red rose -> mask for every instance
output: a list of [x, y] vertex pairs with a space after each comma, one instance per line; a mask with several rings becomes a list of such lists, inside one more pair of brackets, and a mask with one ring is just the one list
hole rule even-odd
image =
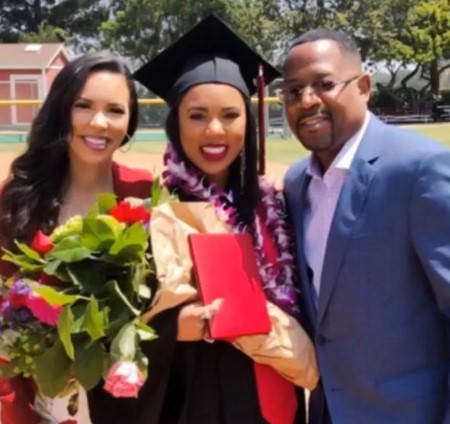
[[50, 251], [52, 249], [53, 245], [50, 238], [43, 233], [41, 232], [43, 231], [38, 230], [35, 234], [33, 238], [31, 243], [31, 247], [37, 252], [43, 255]]
[[26, 307], [27, 305], [27, 296], [26, 296], [22, 294], [10, 294], [9, 299], [10, 305], [14, 308]]
[[122, 223], [131, 224], [138, 222], [144, 222], [150, 219], [150, 212], [145, 209], [142, 205], [132, 206], [128, 201], [122, 201], [111, 209], [108, 213], [112, 216], [118, 221]]
[[59, 279], [55, 276], [46, 274], [47, 273], [42, 272], [39, 274], [38, 281], [39, 283], [45, 285], [55, 287], [61, 286], [61, 280]]

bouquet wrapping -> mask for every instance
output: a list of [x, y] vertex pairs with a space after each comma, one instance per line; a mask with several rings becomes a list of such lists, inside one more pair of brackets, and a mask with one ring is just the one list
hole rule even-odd
[[[150, 238], [158, 285], [151, 307], [143, 316], [143, 321], [151, 323], [153, 317], [164, 310], [181, 305], [186, 302], [200, 300], [193, 276], [193, 266], [189, 250], [188, 235], [195, 233], [226, 233], [232, 230], [218, 217], [214, 206], [208, 202], [167, 202], [153, 209], [150, 227]], [[239, 337], [232, 342], [234, 346], [252, 358], [255, 362], [270, 366], [288, 380], [299, 386], [312, 389], [317, 385], [319, 374], [314, 348], [310, 338], [295, 318], [287, 314], [274, 304], [268, 301], [267, 306], [272, 326], [271, 332], [267, 335], [258, 335]]]

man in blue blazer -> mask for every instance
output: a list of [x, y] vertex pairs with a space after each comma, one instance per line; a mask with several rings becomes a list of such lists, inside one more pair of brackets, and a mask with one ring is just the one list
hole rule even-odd
[[310, 423], [359, 424], [438, 424], [450, 422], [449, 399], [450, 238], [450, 150], [422, 136], [383, 123], [367, 110], [370, 91], [370, 77], [362, 71], [361, 58], [353, 40], [338, 32], [314, 29], [301, 36], [289, 50], [284, 68], [284, 102], [290, 127], [303, 146], [312, 152], [311, 156], [293, 165], [286, 174], [284, 186], [288, 210], [295, 231], [304, 323], [315, 341], [322, 378], [321, 385], [310, 397]]

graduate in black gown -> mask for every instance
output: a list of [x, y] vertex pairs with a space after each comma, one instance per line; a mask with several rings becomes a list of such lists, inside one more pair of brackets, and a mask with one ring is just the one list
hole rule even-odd
[[[254, 52], [217, 18], [211, 15], [175, 43], [137, 71], [135, 77], [153, 92], [166, 100], [171, 109], [167, 120], [166, 129], [176, 160], [185, 165], [187, 175], [176, 175], [166, 167], [167, 185], [184, 200], [206, 200], [197, 192], [190, 192], [185, 180], [192, 176], [205, 177], [205, 186], [211, 184], [229, 194], [220, 198], [225, 208], [234, 207], [238, 221], [243, 225], [252, 226], [259, 211], [264, 209], [257, 171], [256, 125], [250, 107], [250, 96], [255, 93], [259, 64], [263, 63], [266, 84], [278, 76], [278, 72]], [[218, 341], [212, 343], [205, 340], [207, 315], [215, 312], [213, 307], [193, 303], [162, 311], [148, 323], [157, 331], [158, 339], [145, 344], [143, 349], [149, 360], [148, 378], [137, 399], [114, 399], [99, 386], [89, 393], [89, 405], [92, 422], [98, 424], [132, 423], [140, 424], [261, 424], [269, 422], [262, 412], [262, 398], [258, 391], [254, 360], [230, 343]], [[290, 421], [299, 424], [305, 423], [303, 390], [292, 385], [292, 391], [296, 397], [296, 408]], [[280, 307], [279, 314], [289, 314], [289, 301], [274, 292], [268, 299]], [[278, 255], [282, 255], [267, 228], [262, 232], [263, 244]], [[274, 420], [270, 424], [291, 424]], [[209, 94], [205, 96], [205, 84], [209, 87]], [[266, 225], [263, 218], [260, 225]]]

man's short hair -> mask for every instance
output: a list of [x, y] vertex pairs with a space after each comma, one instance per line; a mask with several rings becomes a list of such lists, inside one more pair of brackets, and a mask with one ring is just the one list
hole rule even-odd
[[352, 37], [341, 31], [326, 29], [314, 29], [306, 32], [294, 40], [289, 48], [289, 50], [297, 46], [305, 43], [318, 41], [325, 40], [330, 40], [336, 43], [343, 54], [348, 54], [352, 56], [356, 59], [361, 62], [362, 60], [360, 52], [357, 45]]

